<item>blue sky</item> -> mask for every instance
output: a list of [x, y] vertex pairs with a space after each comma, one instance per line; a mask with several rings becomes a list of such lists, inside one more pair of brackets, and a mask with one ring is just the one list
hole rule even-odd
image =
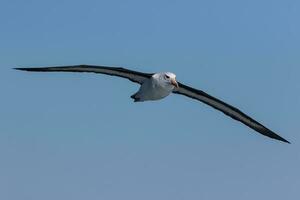
[[[235, 0], [177, 1], [156, 0], [150, 1], [125, 0], [97, 1], [74, 1], [0, 0], [0, 89], [1, 93], [0, 116], [0, 199], [14, 200], [91, 199], [165, 200], [202, 199], [297, 199], [300, 194], [300, 150], [299, 121], [300, 117], [299, 66], [300, 39], [299, 14], [300, 2], [295, 0], [265, 0], [239, 1]], [[121, 66], [145, 72], [170, 71], [177, 73], [177, 80], [203, 90], [237, 107], [293, 143], [289, 145], [261, 136], [250, 129], [205, 105], [178, 95], [173, 95], [159, 102], [133, 103], [130, 97], [139, 87], [126, 80], [101, 75], [56, 73], [44, 74], [19, 72], [11, 69], [15, 67], [64, 65], [87, 64]]]

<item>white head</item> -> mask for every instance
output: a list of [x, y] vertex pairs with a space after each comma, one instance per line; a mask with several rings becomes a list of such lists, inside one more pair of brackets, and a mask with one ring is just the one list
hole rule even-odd
[[176, 80], [176, 75], [174, 73], [168, 72], [163, 72], [161, 73], [157, 73], [153, 75], [153, 77], [159, 80], [161, 84], [163, 84], [164, 87], [171, 87], [173, 89], [174, 87], [178, 88], [178, 84]]

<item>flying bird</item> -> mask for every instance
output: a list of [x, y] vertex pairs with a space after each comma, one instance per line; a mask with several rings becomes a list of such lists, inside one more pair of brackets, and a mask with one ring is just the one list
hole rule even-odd
[[170, 72], [152, 73], [144, 73], [123, 68], [116, 67], [85, 65], [76, 65], [72, 66], [45, 67], [31, 68], [15, 68], [16, 70], [20, 70], [36, 72], [86, 72], [97, 73], [120, 77], [128, 79], [133, 82], [137, 83], [141, 85], [138, 91], [130, 97], [136, 102], [151, 101], [163, 99], [172, 93], [183, 95], [202, 102], [222, 112], [232, 118], [242, 123], [265, 136], [288, 143], [291, 143], [285, 139], [264, 126], [238, 109], [204, 92], [204, 91], [193, 88], [176, 81], [176, 75]]

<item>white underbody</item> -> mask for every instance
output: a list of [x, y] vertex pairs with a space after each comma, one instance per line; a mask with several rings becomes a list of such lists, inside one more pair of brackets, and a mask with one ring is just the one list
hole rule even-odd
[[158, 100], [162, 99], [166, 97], [173, 91], [174, 87], [173, 85], [166, 85], [161, 82], [161, 80], [155, 77], [151, 77], [151, 78], [145, 81], [141, 86], [137, 93], [131, 96], [138, 102], [145, 101]]

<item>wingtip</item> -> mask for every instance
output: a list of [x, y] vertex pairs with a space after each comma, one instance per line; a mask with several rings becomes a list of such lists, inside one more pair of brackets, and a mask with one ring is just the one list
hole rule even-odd
[[25, 71], [29, 71], [38, 72], [47, 71], [48, 68], [12, 68], [15, 70]]
[[280, 141], [281, 141], [285, 143], [292, 144], [287, 140], [278, 135], [275, 136], [278, 136], [273, 138]]
[[28, 68], [12, 68], [15, 70], [28, 71]]
[[292, 143], [287, 140], [283, 139], [282, 141], [286, 143], [290, 144]]

